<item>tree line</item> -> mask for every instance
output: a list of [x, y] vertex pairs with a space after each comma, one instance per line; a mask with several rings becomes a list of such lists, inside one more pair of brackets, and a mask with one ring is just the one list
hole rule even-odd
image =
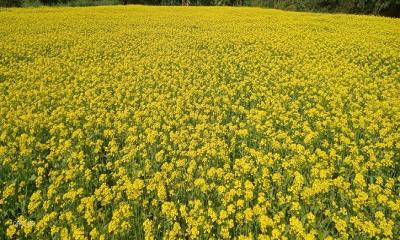
[[209, 6], [257, 6], [284, 9], [298, 11], [338, 12], [381, 15], [395, 17], [400, 17], [400, 0], [0, 0], [0, 6], [5, 7], [37, 6], [42, 5], [60, 5], [83, 6], [97, 5], [120, 4], [132, 4], [155, 5], [192, 5], [196, 6], [200, 5]]

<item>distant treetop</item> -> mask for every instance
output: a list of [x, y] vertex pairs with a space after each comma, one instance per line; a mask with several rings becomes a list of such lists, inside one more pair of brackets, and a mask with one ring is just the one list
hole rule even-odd
[[208, 6], [255, 6], [275, 8], [297, 11], [337, 12], [363, 14], [370, 14], [394, 17], [400, 17], [400, 0], [0, 0], [0, 7], [20, 7], [29, 6], [52, 5], [85, 6], [123, 4], [162, 5], [181, 5], [188, 6], [192, 5], [197, 6], [201, 5]]

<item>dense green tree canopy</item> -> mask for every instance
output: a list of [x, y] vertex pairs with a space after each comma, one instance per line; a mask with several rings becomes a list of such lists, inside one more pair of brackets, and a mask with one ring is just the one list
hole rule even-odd
[[14, 6], [49, 5], [93, 5], [116, 4], [133, 4], [156, 5], [210, 5], [249, 6], [260, 6], [285, 9], [291, 10], [302, 11], [343, 12], [349, 13], [372, 14], [396, 17], [400, 17], [400, 0], [0, 0], [0, 6], [10, 7]]

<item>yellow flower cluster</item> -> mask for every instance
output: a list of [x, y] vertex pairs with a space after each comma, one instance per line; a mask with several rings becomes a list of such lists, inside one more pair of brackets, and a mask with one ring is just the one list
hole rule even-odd
[[255, 8], [114, 6], [110, 7], [71, 8], [0, 9], [0, 239], [318, 239], [398, 239], [400, 229], [400, 20], [368, 16], [297, 13]]

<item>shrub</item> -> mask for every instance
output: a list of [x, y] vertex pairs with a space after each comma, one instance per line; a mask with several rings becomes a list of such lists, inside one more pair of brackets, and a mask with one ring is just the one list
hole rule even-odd
[[43, 6], [42, 2], [38, 0], [23, 0], [22, 3], [22, 7], [38, 7]]

